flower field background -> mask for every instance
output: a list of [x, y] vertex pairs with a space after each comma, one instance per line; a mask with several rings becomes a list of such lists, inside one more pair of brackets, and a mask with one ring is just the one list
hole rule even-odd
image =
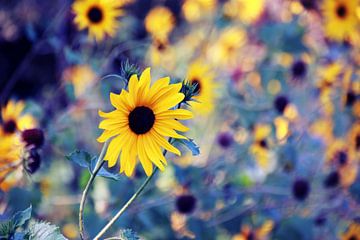
[[131, 240], [135, 239], [298, 240], [360, 240], [360, 2], [356, 0], [70, 0], [61, 1], [13, 0], [0, 3], [0, 239], [116, 239]]

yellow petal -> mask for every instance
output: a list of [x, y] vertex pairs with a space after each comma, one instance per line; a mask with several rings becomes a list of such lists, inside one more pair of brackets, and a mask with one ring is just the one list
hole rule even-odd
[[156, 113], [164, 111], [176, 106], [178, 104], [185, 98], [185, 95], [181, 93], [176, 93], [178, 94], [175, 94], [166, 98], [165, 100], [165, 98], [161, 101], [157, 103], [156, 104], [153, 108], [153, 111]]
[[160, 135], [155, 131], [153, 129], [150, 133], [157, 143], [165, 149], [180, 156], [181, 156], [181, 152], [176, 148], [173, 146]]
[[187, 138], [177, 133], [176, 132], [175, 130], [165, 127], [158, 126], [155, 122], [154, 130], [161, 135], [164, 136], [180, 139], [187, 139]]
[[191, 111], [183, 109], [176, 109], [174, 110], [167, 110], [156, 114], [156, 119], [159, 120], [173, 118], [184, 120], [193, 118], [193, 114]]
[[148, 158], [145, 152], [145, 147], [142, 140], [143, 135], [139, 135], [138, 138], [137, 146], [138, 150], [139, 158], [142, 166], [147, 176], [149, 176], [152, 174], [153, 170], [152, 164], [150, 160]]
[[146, 146], [145, 151], [149, 159], [162, 171], [164, 171], [164, 166], [160, 160], [160, 158], [157, 153], [155, 149], [154, 149], [152, 144], [150, 143], [152, 142], [150, 138], [149, 140], [149, 135], [144, 135], [142, 139], [144, 146]]

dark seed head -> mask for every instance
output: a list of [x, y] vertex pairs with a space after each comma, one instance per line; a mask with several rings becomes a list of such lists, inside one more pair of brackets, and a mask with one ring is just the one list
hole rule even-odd
[[29, 150], [29, 155], [27, 159], [25, 159], [24, 166], [25, 170], [29, 173], [32, 174], [36, 172], [39, 168], [41, 163], [41, 158], [39, 154], [35, 148]]
[[307, 71], [307, 66], [305, 62], [301, 60], [294, 62], [294, 64], [293, 64], [291, 69], [293, 77], [296, 78], [301, 78], [305, 76]]
[[280, 95], [276, 97], [274, 102], [274, 106], [277, 111], [281, 114], [283, 113], [285, 109], [289, 102], [288, 98], [286, 96]]
[[16, 122], [13, 120], [9, 120], [3, 123], [3, 129], [5, 133], [10, 134], [14, 133], [16, 131], [17, 127]]
[[355, 103], [356, 99], [356, 95], [353, 91], [349, 91], [348, 93], [347, 91], [346, 98], [346, 104], [345, 102], [346, 106], [352, 107], [351, 106]]
[[233, 142], [234, 141], [233, 136], [231, 133], [227, 132], [223, 132], [218, 135], [217, 141], [219, 145], [223, 148], [227, 148], [231, 146]]
[[101, 22], [103, 18], [103, 13], [101, 9], [97, 6], [92, 6], [94, 7], [90, 8], [87, 14], [88, 17], [91, 22], [96, 24], [97, 23]]
[[155, 116], [153, 112], [150, 108], [143, 106], [139, 106], [141, 107], [137, 107], [132, 111], [131, 111], [128, 117], [130, 130], [131, 129], [135, 134], [144, 134], [151, 130], [154, 124], [155, 120]]
[[293, 187], [292, 189], [293, 195], [296, 199], [300, 201], [304, 201], [308, 196], [310, 191], [310, 186], [308, 181], [304, 179], [298, 179], [293, 183]]
[[316, 0], [300, 0], [300, 1], [304, 8], [308, 10], [315, 9], [316, 7]]
[[324, 183], [324, 187], [328, 188], [332, 188], [337, 186], [339, 184], [340, 178], [339, 173], [337, 171], [333, 171], [335, 172], [332, 172], [325, 178]]
[[346, 152], [345, 151], [342, 151], [338, 152], [336, 156], [339, 164], [342, 166], [346, 164], [348, 161], [348, 156]]
[[259, 141], [259, 145], [263, 148], [268, 148], [268, 145], [266, 139], [263, 139]]
[[177, 211], [183, 214], [190, 214], [195, 210], [196, 206], [197, 200], [194, 196], [189, 194], [185, 194], [185, 195], [178, 196], [176, 200], [176, 207]]
[[33, 146], [37, 148], [41, 147], [44, 143], [44, 134], [42, 130], [40, 129], [27, 129], [29, 130], [24, 130], [22, 133], [22, 138], [23, 140], [26, 144], [26, 146]]
[[355, 142], [355, 146], [356, 150], [359, 150], [360, 148], [360, 134], [356, 136]]
[[320, 215], [316, 217], [314, 221], [316, 226], [323, 226], [326, 222], [326, 217], [324, 215]]
[[342, 5], [339, 5], [336, 9], [336, 13], [338, 17], [343, 18], [345, 18], [347, 14], [347, 10], [346, 6]]
[[357, 236], [353, 235], [348, 239], [351, 240], [359, 240]]

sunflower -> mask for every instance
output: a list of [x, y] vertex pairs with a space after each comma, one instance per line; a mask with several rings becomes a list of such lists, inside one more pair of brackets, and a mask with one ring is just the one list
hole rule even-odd
[[167, 70], [171, 70], [175, 68], [175, 63], [174, 58], [176, 58], [176, 54], [174, 50], [174, 47], [170, 45], [167, 41], [154, 40], [150, 46], [147, 53], [147, 58], [150, 64], [154, 66], [158, 66]]
[[347, 40], [351, 38], [354, 32], [356, 32], [358, 25], [358, 19], [356, 13], [358, 2], [357, 0], [326, 0], [323, 2], [322, 9], [325, 23], [324, 28], [326, 36], [333, 40], [338, 41], [342, 41]]
[[76, 15], [74, 20], [79, 30], [88, 29], [90, 38], [93, 38], [97, 41], [102, 41], [106, 34], [112, 37], [114, 36], [118, 27], [117, 18], [123, 15], [123, 10], [120, 8], [130, 1], [124, 0], [76, 0], [72, 6], [73, 11]]
[[215, 102], [214, 91], [216, 85], [213, 80], [214, 80], [214, 74], [210, 71], [210, 66], [204, 63], [199, 61], [194, 61], [189, 67], [187, 74], [187, 78], [194, 86], [196, 83], [196, 88], [198, 95], [194, 98], [199, 102], [191, 102], [190, 105], [199, 113], [204, 115], [208, 114], [213, 111], [214, 107], [214, 100]]
[[186, 131], [189, 129], [176, 120], [183, 120], [192, 118], [192, 113], [184, 109], [171, 110], [184, 99], [184, 95], [179, 92], [183, 84], [169, 84], [170, 77], [161, 78], [150, 87], [151, 77], [149, 67], [142, 72], [139, 81], [137, 75], [132, 75], [129, 81], [128, 87], [128, 91], [124, 90], [118, 95], [111, 93], [110, 98], [111, 104], [116, 108], [114, 111], [107, 113], [99, 111], [99, 115], [105, 119], [99, 124], [99, 128], [105, 130], [97, 140], [100, 142], [104, 142], [110, 139], [110, 143], [104, 158], [108, 163], [108, 167], [113, 167], [119, 158], [120, 152], [120, 172], [124, 172], [128, 176], [132, 176], [138, 158], [147, 175], [151, 175], [153, 171], [153, 162], [162, 172], [167, 164], [166, 160], [161, 151], [161, 147], [177, 155], [181, 155], [180, 151], [169, 143], [165, 138], [168, 137], [182, 139], [187, 139], [175, 131]]
[[148, 32], [156, 39], [160, 41], [166, 41], [168, 38], [168, 36], [173, 29], [174, 27], [175, 22], [175, 18], [172, 13], [168, 8], [162, 6], [158, 6], [158, 7], [153, 8], [148, 14], [145, 19], [145, 27]]
[[22, 114], [23, 111], [25, 107], [25, 103], [22, 101], [15, 102], [15, 101], [10, 100], [5, 107], [1, 109], [1, 113], [2, 123], [1, 127], [4, 134], [12, 134], [16, 132], [18, 130], [22, 131], [23, 130], [32, 128], [36, 126], [36, 121], [31, 114]]
[[360, 224], [353, 222], [355, 223], [350, 224], [350, 225], [347, 231], [341, 235], [341, 240], [356, 240], [360, 239]]

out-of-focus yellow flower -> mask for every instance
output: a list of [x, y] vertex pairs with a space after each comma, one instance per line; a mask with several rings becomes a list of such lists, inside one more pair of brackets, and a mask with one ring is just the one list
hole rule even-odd
[[168, 36], [173, 29], [174, 27], [175, 22], [175, 18], [172, 13], [168, 8], [161, 6], [152, 9], [148, 14], [145, 19], [145, 27], [148, 32], [156, 39], [160, 41], [166, 41], [168, 38]]
[[332, 140], [333, 140], [333, 121], [332, 123], [331, 119], [325, 118], [321, 118], [312, 123], [310, 127], [310, 133], [315, 136], [321, 138], [324, 142], [328, 142]]
[[34, 128], [37, 124], [37, 122], [34, 117], [30, 114], [25, 114], [23, 113], [25, 106], [25, 102], [21, 101], [16, 102], [12, 100], [10, 100], [7, 104], [6, 106], [1, 109], [1, 115], [3, 123], [2, 123], [1, 127], [4, 134], [12, 134], [14, 133], [18, 130], [22, 131], [26, 129]]
[[151, 80], [150, 67], [144, 70], [139, 79], [136, 74], [132, 75], [128, 84], [128, 91], [123, 89], [119, 95], [111, 93], [110, 96], [111, 104], [116, 108], [114, 111], [107, 113], [99, 111], [99, 115], [105, 119], [99, 124], [99, 128], [104, 130], [100, 137], [96, 140], [100, 142], [111, 141], [104, 158], [108, 163], [108, 167], [114, 167], [120, 157], [120, 172], [124, 172], [128, 176], [132, 176], [138, 159], [149, 177], [153, 172], [153, 163], [162, 171], [166, 168], [167, 162], [161, 151], [161, 148], [181, 156], [181, 152], [167, 141], [165, 137], [171, 137], [177, 139], [187, 139], [176, 131], [188, 131], [189, 129], [177, 120], [191, 119], [193, 115], [190, 111], [183, 109], [171, 110], [185, 98], [184, 94], [179, 92], [183, 83], [174, 84], [170, 84], [170, 77], [161, 78], [150, 87]]
[[359, 24], [359, 20], [356, 15], [356, 11], [358, 4], [358, 0], [323, 0], [322, 10], [323, 14], [325, 23], [324, 24], [324, 28], [326, 36], [333, 40], [338, 41], [342, 41], [351, 39], [352, 35], [358, 30]]
[[176, 56], [176, 52], [175, 52], [173, 47], [166, 41], [162, 41], [154, 40], [148, 50], [147, 57], [150, 64], [150, 65], [154, 66], [161, 67], [169, 71], [173, 70], [175, 66], [175, 62], [174, 60]]
[[332, 63], [327, 65], [319, 68], [318, 73], [320, 80], [318, 83], [318, 87], [321, 88], [327, 87], [332, 85], [337, 79], [338, 77], [342, 72], [343, 68], [343, 64], [340, 62], [334, 62]]
[[96, 81], [97, 80], [97, 76], [96, 74], [89, 65], [77, 65], [69, 68], [64, 71], [63, 78], [65, 81], [69, 81], [73, 84], [74, 88], [75, 96], [79, 97], [83, 96]]
[[87, 28], [89, 32], [89, 37], [93, 38], [97, 41], [102, 41], [106, 35], [114, 37], [118, 28], [118, 23], [117, 18], [123, 15], [123, 10], [120, 8], [130, 1], [126, 0], [76, 0], [72, 6], [73, 12], [75, 13], [75, 17], [74, 21], [80, 31]]
[[249, 147], [250, 152], [254, 157], [258, 165], [264, 172], [268, 173], [273, 171], [276, 164], [274, 157], [274, 154], [269, 147], [269, 139], [268, 139], [271, 133], [271, 126], [267, 124], [259, 124], [255, 126], [253, 136], [254, 140], [253, 144]]
[[269, 239], [269, 235], [272, 231], [274, 227], [274, 222], [271, 220], [267, 220], [259, 227], [255, 229], [253, 229], [248, 225], [246, 225], [242, 226], [241, 233], [237, 234], [232, 237], [232, 240], [250, 240], [248, 239], [264, 240]]
[[347, 143], [342, 139], [334, 139], [328, 146], [325, 155], [325, 162], [328, 164], [333, 164], [338, 166], [342, 166], [346, 165], [354, 161], [353, 155], [351, 151], [349, 151], [349, 147]]
[[24, 145], [20, 139], [20, 136], [17, 134], [7, 134], [0, 130], [0, 190], [7, 191], [17, 184], [18, 180], [22, 177], [21, 171], [18, 171], [20, 166], [24, 147]]
[[360, 224], [355, 222], [354, 222], [350, 224], [349, 227], [345, 233], [341, 234], [341, 240], [345, 240], [360, 239]]
[[187, 78], [194, 86], [196, 83], [197, 87], [198, 95], [193, 98], [199, 102], [190, 102], [190, 105], [194, 108], [194, 112], [197, 112], [204, 115], [212, 112], [214, 108], [214, 104], [215, 98], [214, 93], [216, 86], [214, 82], [214, 74], [209, 65], [199, 60], [192, 63], [189, 67], [187, 74]]
[[74, 239], [78, 238], [78, 232], [77, 225], [70, 223], [68, 223], [63, 226], [62, 232], [64, 235], [65, 236], [70, 239]]
[[274, 123], [276, 130], [276, 137], [279, 142], [282, 143], [286, 142], [286, 140], [289, 135], [289, 122], [287, 118], [279, 116], [280, 117], [278, 117], [274, 119]]
[[265, 2], [264, 0], [228, 0], [224, 5], [224, 15], [230, 18], [234, 18], [238, 19], [243, 22], [249, 24], [253, 23], [257, 20], [258, 20], [264, 10]]
[[183, 5], [182, 8], [183, 13], [186, 20], [190, 22], [194, 22], [197, 21], [208, 14], [212, 13], [216, 7], [216, 1], [214, 0], [186, 0]]
[[221, 33], [219, 38], [215, 44], [209, 50], [209, 55], [210, 53], [209, 59], [212, 59], [215, 64], [232, 65], [236, 64], [237, 59], [239, 55], [239, 51], [244, 45], [247, 41], [247, 37], [246, 33], [242, 28], [236, 27], [231, 27], [226, 29]]

